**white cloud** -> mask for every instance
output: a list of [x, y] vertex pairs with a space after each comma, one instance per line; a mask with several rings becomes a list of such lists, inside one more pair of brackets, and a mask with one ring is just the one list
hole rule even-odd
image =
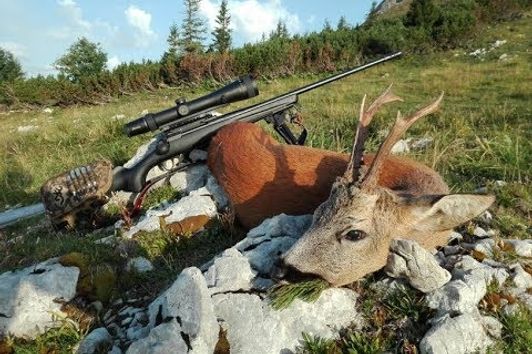
[[92, 26], [90, 22], [84, 19], [81, 8], [77, 4], [74, 0], [58, 0], [57, 2], [60, 7], [67, 17], [71, 25], [78, 28], [86, 31], [90, 30]]
[[128, 22], [131, 26], [135, 28], [136, 32], [136, 38], [135, 45], [139, 47], [145, 47], [149, 46], [152, 41], [157, 37], [155, 32], [151, 28], [151, 23], [152, 15], [149, 13], [139, 8], [134, 5], [130, 5], [125, 11], [125, 14]]
[[[231, 26], [234, 30], [243, 36], [244, 40], [252, 42], [260, 40], [263, 33], [268, 34], [275, 29], [279, 20], [284, 21], [290, 33], [297, 33], [302, 29], [298, 15], [291, 13], [285, 8], [280, 0], [269, 0], [263, 3], [256, 0], [230, 0], [228, 3], [229, 12], [231, 16]], [[215, 22], [220, 3], [215, 0], [203, 0], [200, 4], [200, 12], [207, 18], [209, 27], [212, 30], [217, 22]]]
[[19, 43], [14, 42], [10, 41], [6, 41], [4, 42], [0, 42], [0, 47], [12, 53], [15, 57], [20, 58], [26, 58], [27, 51], [27, 47], [26, 46]]
[[119, 56], [113, 56], [109, 58], [107, 62], [107, 66], [109, 70], [112, 70], [122, 63], [122, 61], [117, 57]]

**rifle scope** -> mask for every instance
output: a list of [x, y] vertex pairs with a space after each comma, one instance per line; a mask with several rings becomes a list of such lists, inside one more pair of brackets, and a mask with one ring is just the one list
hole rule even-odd
[[246, 75], [233, 82], [213, 92], [188, 102], [176, 101], [176, 106], [156, 113], [146, 115], [124, 125], [124, 132], [130, 137], [145, 133], [149, 131], [155, 131], [162, 126], [167, 124], [177, 119], [185, 117], [220, 105], [232, 103], [241, 100], [257, 96], [259, 93], [257, 86], [251, 75]]

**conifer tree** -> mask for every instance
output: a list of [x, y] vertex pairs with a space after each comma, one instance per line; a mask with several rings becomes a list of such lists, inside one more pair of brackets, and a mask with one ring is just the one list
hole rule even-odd
[[185, 10], [185, 18], [182, 27], [182, 42], [184, 51], [188, 53], [202, 51], [203, 49], [202, 41], [205, 39], [204, 35], [206, 30], [204, 22], [199, 13], [199, 6], [200, 0], [184, 0]]
[[231, 31], [233, 31], [229, 28], [230, 22], [230, 15], [227, 6], [227, 0], [222, 0], [217, 18], [216, 19], [217, 26], [212, 33], [214, 37], [214, 41], [212, 45], [213, 49], [221, 53], [227, 52], [231, 46]]
[[345, 17], [346, 16], [341, 16], [337, 25], [337, 30], [344, 30], [349, 29], [349, 25]]
[[170, 26], [169, 34], [167, 38], [168, 48], [164, 53], [162, 58], [162, 62], [177, 61], [180, 50], [180, 43], [178, 26], [175, 23]]
[[289, 34], [285, 23], [283, 21], [279, 20], [278, 22], [275, 30], [271, 32], [270, 37], [271, 38], [280, 38], [284, 39], [285, 38], [289, 38]]

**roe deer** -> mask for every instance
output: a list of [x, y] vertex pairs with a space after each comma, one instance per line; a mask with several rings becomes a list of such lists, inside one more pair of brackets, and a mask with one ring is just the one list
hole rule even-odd
[[[282, 258], [284, 265], [303, 273], [318, 275], [336, 287], [347, 284], [385, 265], [390, 242], [394, 238], [413, 238], [426, 249], [445, 244], [452, 228], [480, 214], [494, 202], [493, 196], [456, 194], [447, 196], [448, 187], [434, 170], [409, 159], [389, 155], [391, 148], [399, 138], [417, 119], [436, 111], [443, 96], [405, 119], [398, 113], [395, 124], [376, 155], [363, 155], [364, 141], [368, 132], [367, 128], [374, 115], [383, 104], [400, 100], [388, 88], [366, 111], [363, 98], [352, 156], [307, 147], [279, 144], [256, 125], [243, 123], [225, 127], [214, 137], [209, 148], [208, 165], [234, 206], [236, 215], [244, 226], [252, 227], [268, 217], [282, 213], [296, 215], [314, 212], [313, 221], [309, 229]], [[363, 172], [362, 165], [369, 165]]]

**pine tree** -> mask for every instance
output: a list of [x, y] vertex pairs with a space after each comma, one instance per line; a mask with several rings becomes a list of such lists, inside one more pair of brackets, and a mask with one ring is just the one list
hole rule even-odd
[[212, 34], [214, 37], [214, 41], [212, 45], [213, 49], [221, 53], [227, 52], [231, 46], [231, 31], [233, 31], [229, 28], [230, 22], [230, 15], [228, 11], [227, 4], [227, 0], [222, 0], [219, 11], [216, 21], [217, 25]]
[[178, 56], [180, 42], [179, 41], [179, 33], [177, 25], [175, 23], [171, 25], [169, 35], [167, 39], [168, 47], [168, 51], [167, 51], [171, 56], [176, 57]]
[[289, 38], [289, 34], [285, 23], [283, 21], [279, 20], [277, 24], [276, 29], [270, 33], [270, 38], [280, 38], [282, 39]]
[[346, 16], [341, 16], [337, 25], [337, 30], [344, 30], [349, 29], [349, 25], [345, 17]]
[[185, 10], [185, 18], [182, 27], [182, 45], [185, 52], [189, 53], [201, 51], [203, 50], [203, 46], [201, 42], [205, 39], [204, 36], [206, 30], [205, 25], [199, 14], [199, 6], [200, 0], [184, 0]]

